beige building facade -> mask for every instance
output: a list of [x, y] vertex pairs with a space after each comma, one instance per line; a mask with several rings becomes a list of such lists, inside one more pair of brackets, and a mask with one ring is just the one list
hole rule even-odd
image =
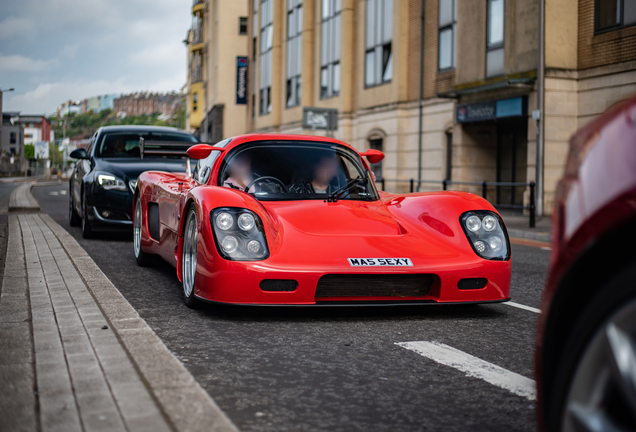
[[[538, 182], [537, 205], [542, 214], [551, 214], [557, 181], [562, 176], [570, 134], [614, 104], [636, 92], [636, 29], [630, 0], [249, 0], [226, 3], [248, 17], [248, 32], [229, 55], [249, 54], [249, 68], [247, 105], [238, 109], [230, 127], [224, 125], [222, 137], [255, 132], [271, 132], [297, 134], [324, 134], [302, 128], [303, 107], [337, 108], [338, 128], [334, 135], [362, 151], [374, 147], [387, 154], [381, 165], [373, 167], [377, 177], [387, 179], [386, 190], [401, 191], [408, 189], [408, 179], [423, 179], [420, 190], [440, 189], [442, 179], [457, 182]], [[529, 205], [529, 187], [488, 187], [488, 200], [503, 207]], [[226, 52], [209, 38], [202, 74], [213, 77], [214, 85], [227, 89], [235, 89], [234, 67], [225, 68], [227, 74], [205, 72], [215, 64], [208, 59]], [[190, 118], [200, 118], [190, 126], [203, 125], [203, 118], [221, 99], [214, 99], [211, 81], [206, 81], [206, 107], [196, 115], [189, 103]], [[215, 7], [228, 25], [235, 21], [229, 12], [219, 9], [218, 1], [208, 0], [203, 8]], [[481, 193], [481, 186], [455, 184], [450, 187]], [[204, 34], [212, 34], [209, 29], [208, 18], [204, 19]], [[234, 44], [231, 34], [223, 46]], [[541, 6], [545, 17], [540, 26]], [[544, 27], [542, 44], [539, 30]]]
[[248, 1], [208, 0], [193, 0], [192, 11], [193, 23], [186, 40], [188, 47], [188, 70], [186, 116], [186, 128], [197, 135], [203, 141], [217, 142], [227, 136], [239, 135], [246, 132], [248, 49], [247, 28]]

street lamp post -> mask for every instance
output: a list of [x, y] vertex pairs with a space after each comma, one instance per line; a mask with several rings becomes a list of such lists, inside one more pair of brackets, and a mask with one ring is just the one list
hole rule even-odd
[[[14, 91], [14, 88], [9, 88], [11, 89], [5, 90], [0, 89], [0, 114], [4, 113], [3, 112], [3, 93], [5, 92], [9, 92]], [[3, 119], [4, 118], [0, 119], [0, 152], [2, 149], [2, 125]]]

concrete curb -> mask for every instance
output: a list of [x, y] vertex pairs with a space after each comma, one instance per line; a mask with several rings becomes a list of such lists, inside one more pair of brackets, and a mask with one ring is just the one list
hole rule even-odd
[[29, 183], [21, 184], [11, 193], [8, 211], [11, 212], [36, 212], [40, 211], [39, 205], [32, 195], [31, 190], [35, 183], [31, 182]]

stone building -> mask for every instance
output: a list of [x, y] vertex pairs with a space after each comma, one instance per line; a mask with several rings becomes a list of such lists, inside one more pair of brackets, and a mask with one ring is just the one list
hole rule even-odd
[[193, 18], [192, 28], [188, 33], [186, 41], [188, 45], [188, 72], [186, 114], [186, 127], [203, 141], [217, 142], [225, 136], [232, 136], [244, 133], [246, 129], [247, 97], [248, 44], [247, 31], [247, 1], [193, 0], [192, 10]]
[[171, 118], [177, 110], [182, 101], [182, 97], [176, 93], [170, 93], [164, 94], [160, 93], [138, 92], [126, 95], [122, 95], [113, 100], [113, 111], [119, 115], [124, 114], [128, 116], [150, 115], [159, 114]]
[[[222, 133], [213, 133], [215, 139], [247, 132], [317, 133], [302, 129], [302, 107], [336, 108], [340, 116], [335, 136], [361, 150], [378, 147], [387, 155], [375, 172], [387, 179], [471, 182], [537, 182], [537, 206], [544, 215], [551, 212], [557, 182], [563, 172], [570, 136], [575, 130], [636, 91], [636, 0], [246, 0], [247, 40], [234, 39], [232, 27], [222, 44], [206, 42], [198, 46], [191, 42], [191, 53], [201, 50], [202, 60], [190, 55], [191, 92], [188, 112], [193, 130], [206, 118], [213, 124], [216, 112], [208, 99], [215, 89], [229, 89], [235, 97], [236, 71], [234, 67], [218, 68], [220, 64], [234, 65], [222, 49], [239, 44], [231, 54], [249, 52], [248, 97], [243, 122], [233, 113], [231, 130], [227, 127], [227, 112]], [[219, 4], [231, 3], [238, 9], [244, 2], [196, 1], [193, 10], [214, 11], [219, 25], [234, 26], [243, 12]], [[488, 199], [497, 205], [517, 205], [529, 203], [529, 187], [501, 187], [488, 189]], [[194, 86], [199, 63], [203, 70], [225, 70], [210, 81], [202, 77], [199, 88]], [[387, 190], [405, 190], [407, 183], [386, 182]], [[208, 19], [203, 19], [203, 39], [214, 32]], [[441, 183], [422, 183], [421, 190], [440, 189]]]

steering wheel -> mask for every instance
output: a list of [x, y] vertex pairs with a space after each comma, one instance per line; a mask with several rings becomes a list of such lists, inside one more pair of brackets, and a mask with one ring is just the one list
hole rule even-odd
[[260, 180], [269, 180], [279, 184], [285, 193], [289, 192], [286, 186], [282, 181], [275, 177], [269, 176], [264, 176], [257, 178], [252, 181], [245, 187], [244, 192], [249, 192], [250, 187]]

